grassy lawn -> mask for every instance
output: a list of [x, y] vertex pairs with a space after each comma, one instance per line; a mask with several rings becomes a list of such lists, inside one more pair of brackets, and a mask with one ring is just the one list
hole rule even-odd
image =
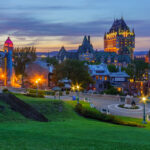
[[[18, 95], [18, 97], [30, 104], [44, 114], [51, 122], [45, 123], [37, 122], [29, 120], [17, 113], [12, 111], [6, 104], [0, 103], [0, 105], [5, 105], [5, 111], [0, 113], [0, 150], [150, 150], [150, 126], [149, 124], [144, 128], [122, 126], [101, 122], [84, 118], [79, 116], [74, 112], [72, 105], [76, 104], [72, 102], [64, 102], [54, 100], [38, 98], [32, 98]], [[140, 123], [141, 121], [140, 119], [136, 119], [124, 117], [120, 117], [121, 119], [129, 121], [135, 121]]]

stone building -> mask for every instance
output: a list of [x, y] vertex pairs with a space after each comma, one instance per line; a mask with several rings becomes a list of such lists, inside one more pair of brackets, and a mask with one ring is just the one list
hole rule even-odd
[[134, 55], [133, 54], [135, 47], [135, 35], [134, 30], [133, 28], [132, 32], [125, 22], [123, 18], [119, 19], [115, 19], [112, 26], [108, 32], [104, 34], [104, 51], [107, 52], [114, 52], [121, 55], [127, 55], [131, 57], [131, 59], [134, 59]]
[[57, 61], [58, 59], [60, 63], [61, 62], [67, 59], [75, 59], [83, 61], [87, 61], [91, 62], [95, 60], [94, 55], [95, 52], [92, 45], [90, 41], [90, 36], [86, 37], [88, 36], [84, 36], [84, 38], [82, 44], [81, 44], [76, 52], [70, 52], [66, 51], [64, 47], [61, 48], [57, 56], [56, 55]]
[[106, 89], [107, 89], [109, 84], [115, 87], [121, 91], [123, 91], [128, 87], [128, 83], [129, 75], [124, 72], [121, 72], [121, 70], [118, 72], [109, 72], [108, 67], [107, 69], [107, 64], [101, 63], [103, 64], [97, 65], [90, 65], [88, 66], [89, 70], [89, 72], [95, 82], [95, 84], [93, 88], [96, 92], [100, 92], [105, 90]]
[[145, 62], [150, 64], [150, 51], [149, 49], [148, 53], [145, 58]]
[[110, 52], [98, 51], [94, 50], [93, 46], [92, 45], [90, 40], [90, 36], [85, 36], [82, 43], [79, 47], [78, 50], [73, 52], [67, 51], [66, 50], [64, 47], [61, 48], [56, 57], [56, 59], [60, 62], [61, 62], [67, 59], [74, 59], [83, 61], [92, 62], [99, 62], [109, 64], [113, 64], [117, 66], [122, 66], [126, 67], [131, 61], [131, 60], [130, 56], [126, 55], [118, 54], [114, 52]]

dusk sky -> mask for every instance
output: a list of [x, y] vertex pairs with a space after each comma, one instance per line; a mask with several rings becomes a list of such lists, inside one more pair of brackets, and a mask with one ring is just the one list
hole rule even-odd
[[103, 50], [103, 36], [105, 32], [109, 30], [113, 22], [114, 18], [121, 18], [122, 15], [128, 26], [135, 29], [136, 39], [136, 50], [148, 50], [150, 47], [150, 0], [89, 0], [6, 0], [8, 1], [2, 0], [0, 2], [0, 43], [1, 47], [8, 36], [10, 36], [15, 46], [36, 46], [39, 51], [48, 51], [59, 50], [61, 46], [65, 46], [67, 50], [72, 49], [77, 49], [81, 43], [84, 35], [91, 35], [92, 44], [94, 48], [99, 50]]

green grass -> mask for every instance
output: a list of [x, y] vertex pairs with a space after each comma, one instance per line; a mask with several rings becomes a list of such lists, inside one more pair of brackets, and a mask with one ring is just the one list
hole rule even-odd
[[[73, 110], [73, 106], [76, 103], [71, 101], [63, 103], [60, 101], [55, 101], [48, 99], [36, 98], [32, 98], [24, 96], [18, 94], [17, 96], [31, 105], [36, 108], [45, 115], [52, 121], [45, 123], [37, 122], [28, 120], [17, 113], [10, 110], [9, 105], [5, 110], [6, 116], [10, 116], [8, 118], [3, 116], [3, 121], [0, 117], [0, 150], [150, 150], [150, 125], [147, 125], [146, 128], [142, 128], [122, 126], [101, 122], [84, 118], [77, 115]], [[127, 121], [135, 121], [140, 123], [141, 121], [140, 119], [136, 119], [124, 117], [118, 117]], [[59, 108], [60, 104], [63, 108], [61, 112]], [[82, 102], [85, 105], [89, 105], [89, 104]], [[13, 118], [10, 117], [13, 116]]]

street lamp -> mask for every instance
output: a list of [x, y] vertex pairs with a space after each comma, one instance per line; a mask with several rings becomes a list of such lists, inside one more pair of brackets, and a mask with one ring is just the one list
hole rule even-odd
[[79, 104], [79, 96], [80, 86], [78, 85], [74, 85], [76, 86], [72, 86], [72, 90], [75, 91], [76, 91], [77, 95], [77, 104]]
[[36, 96], [38, 96], [38, 94], [39, 82], [42, 80], [40, 78], [35, 81], [35, 82], [37, 85]]
[[5, 76], [6, 75], [2, 74], [1, 77], [2, 80], [5, 87]]
[[77, 94], [77, 104], [79, 104], [79, 94], [80, 86], [78, 85], [76, 86]]
[[145, 107], [146, 103], [146, 97], [144, 97], [142, 98], [143, 104], [143, 122], [141, 123], [146, 124], [147, 124], [146, 119], [146, 117]]

